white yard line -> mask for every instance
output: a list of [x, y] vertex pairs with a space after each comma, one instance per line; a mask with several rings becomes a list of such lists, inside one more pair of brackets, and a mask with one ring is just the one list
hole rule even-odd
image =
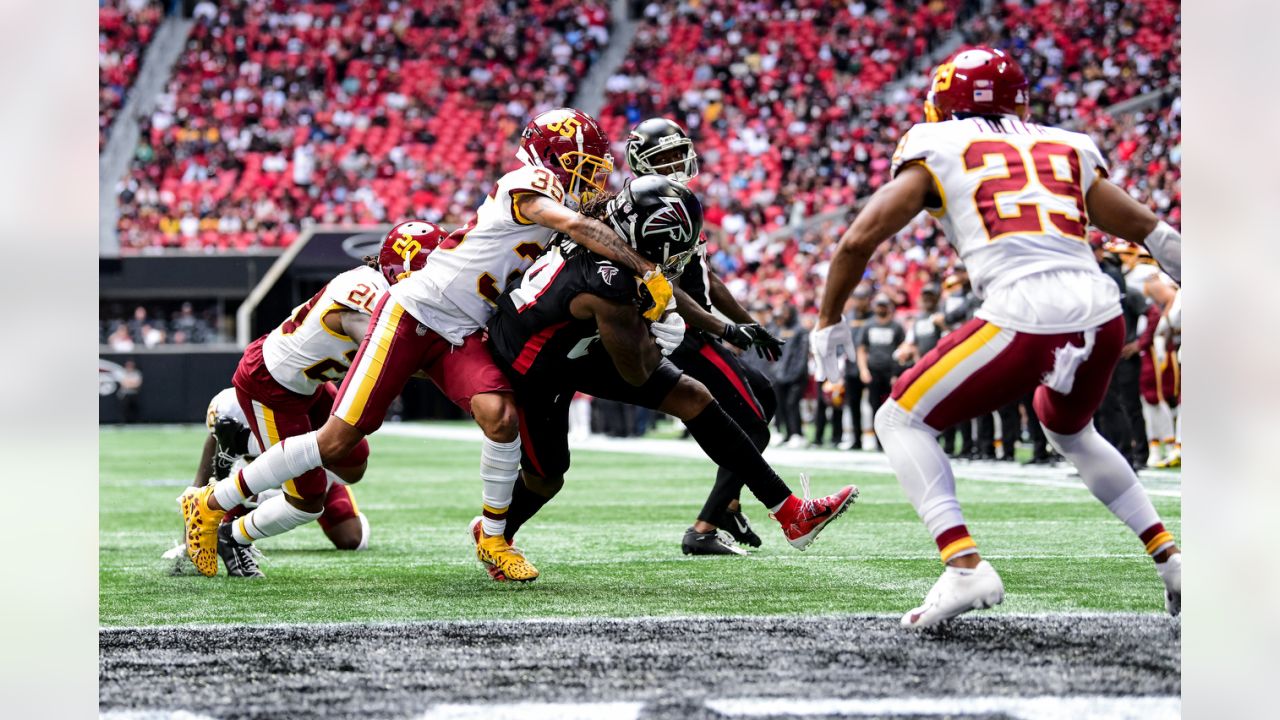
[[932, 716], [1000, 715], [1031, 720], [1079, 720], [1095, 718], [1145, 720], [1161, 720], [1165, 718], [1179, 718], [1181, 714], [1181, 699], [1175, 696], [1133, 697], [1082, 696], [1072, 697], [1039, 696], [1033, 697], [897, 697], [869, 699], [837, 699], [815, 700], [795, 698], [732, 698], [708, 700], [705, 706], [723, 715], [738, 717], [874, 716], [878, 717], [899, 715]]
[[[978, 461], [952, 463], [956, 477], [968, 481], [1030, 485], [1071, 489], [1086, 490], [1080, 479], [1072, 476], [1070, 467], [1023, 466], [1018, 464]], [[881, 453], [771, 447], [764, 452], [765, 458], [774, 466], [805, 469], [820, 469], [892, 474], [887, 458]], [[571, 450], [637, 454], [657, 457], [706, 458], [695, 442], [644, 438], [613, 438], [594, 436], [586, 439], [570, 439]], [[424, 439], [481, 442], [482, 436], [478, 427], [388, 423], [378, 431], [386, 435]], [[1145, 472], [1139, 474], [1150, 495], [1181, 498], [1181, 474], [1168, 475]]]
[[645, 703], [633, 702], [572, 703], [550, 703], [528, 702], [507, 704], [444, 704], [436, 705], [423, 715], [417, 716], [415, 720], [631, 720], [637, 720]]

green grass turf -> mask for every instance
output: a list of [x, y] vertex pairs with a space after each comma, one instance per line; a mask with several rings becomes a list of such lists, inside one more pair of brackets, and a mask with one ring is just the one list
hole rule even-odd
[[[687, 558], [680, 553], [680, 536], [694, 518], [711, 484], [712, 467], [708, 461], [578, 451], [562, 494], [521, 531], [518, 541], [544, 574], [537, 582], [521, 586], [492, 583], [475, 561], [465, 528], [479, 507], [478, 443], [372, 436], [371, 471], [355, 489], [359, 506], [372, 522], [371, 550], [357, 553], [335, 551], [316, 525], [262, 542], [267, 579], [254, 581], [167, 575], [172, 563], [159, 556], [182, 535], [176, 497], [193, 476], [204, 434], [201, 427], [134, 430], [103, 429], [100, 435], [100, 621], [103, 626], [242, 622], [267, 623], [591, 616], [805, 614], [906, 611], [918, 602], [940, 571], [935, 547], [891, 475], [812, 472], [814, 494], [824, 494], [851, 480], [861, 488], [862, 498], [803, 554], [789, 547], [753, 497], [744, 496], [746, 510], [765, 543], [748, 558]], [[958, 488], [971, 532], [1005, 579], [1007, 597], [997, 612], [1100, 611], [1161, 611], [1161, 586], [1138, 541], [1083, 489], [961, 481]], [[1180, 500], [1160, 497], [1155, 503], [1170, 530], [1180, 530]]]

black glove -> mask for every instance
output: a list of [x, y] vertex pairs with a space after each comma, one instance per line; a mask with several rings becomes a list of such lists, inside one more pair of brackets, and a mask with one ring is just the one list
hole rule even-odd
[[743, 350], [754, 347], [760, 357], [772, 362], [778, 360], [781, 355], [781, 349], [785, 342], [776, 338], [756, 322], [740, 324], [726, 323], [722, 337], [725, 341]]

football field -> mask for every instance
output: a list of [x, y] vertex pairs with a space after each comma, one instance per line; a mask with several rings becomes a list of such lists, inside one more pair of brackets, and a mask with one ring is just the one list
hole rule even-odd
[[[262, 542], [264, 581], [169, 575], [173, 562], [160, 557], [181, 535], [176, 497], [194, 474], [204, 433], [201, 427], [100, 431], [100, 702], [108, 717], [167, 717], [177, 709], [216, 718], [352, 714], [371, 717], [825, 717], [886, 715], [891, 707], [915, 707], [911, 715], [1046, 716], [1037, 703], [1052, 699], [1073, 717], [1110, 715], [1108, 708], [1157, 717], [1177, 708], [1180, 669], [1178, 624], [1163, 615], [1161, 586], [1138, 541], [1061, 468], [1044, 471], [970, 464], [956, 468], [969, 529], [1005, 580], [1005, 604], [934, 633], [907, 636], [896, 628], [897, 616], [918, 603], [940, 571], [936, 549], [878, 454], [770, 450], [769, 458], [798, 492], [798, 473], [808, 467], [815, 495], [853, 481], [862, 497], [804, 553], [790, 548], [753, 497], [742, 500], [765, 544], [748, 557], [686, 558], [678, 544], [710, 487], [714, 470], [691, 441], [616, 441], [577, 451], [564, 490], [519, 534], [518, 543], [544, 574], [527, 587], [492, 583], [474, 559], [466, 528], [479, 507], [478, 444], [467, 425], [390, 425], [373, 438], [370, 471], [354, 492], [373, 529], [368, 552], [336, 552], [315, 525]], [[1143, 475], [1170, 530], [1180, 532], [1180, 475]], [[975, 691], [991, 700], [965, 708], [949, 705], [956, 691]], [[834, 703], [776, 705], [777, 697]], [[222, 692], [228, 681], [248, 691]]]

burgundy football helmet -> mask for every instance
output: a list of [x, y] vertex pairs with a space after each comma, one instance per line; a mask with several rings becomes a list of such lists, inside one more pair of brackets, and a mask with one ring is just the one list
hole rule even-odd
[[926, 119], [930, 122], [939, 122], [952, 119], [956, 113], [968, 113], [978, 115], [1013, 115], [1025, 121], [1028, 113], [1028, 82], [1022, 70], [1013, 58], [1003, 51], [983, 46], [968, 46], [960, 49], [936, 68], [925, 104]]
[[434, 224], [426, 221], [413, 220], [400, 223], [391, 229], [384, 239], [378, 258], [379, 268], [389, 283], [393, 285], [408, 274], [424, 267], [428, 256], [449, 234]]
[[593, 195], [604, 190], [613, 168], [608, 139], [595, 120], [587, 114], [572, 108], [558, 108], [541, 113], [532, 119], [523, 130], [517, 156], [523, 164], [549, 169], [557, 176], [572, 203], [579, 206]]

